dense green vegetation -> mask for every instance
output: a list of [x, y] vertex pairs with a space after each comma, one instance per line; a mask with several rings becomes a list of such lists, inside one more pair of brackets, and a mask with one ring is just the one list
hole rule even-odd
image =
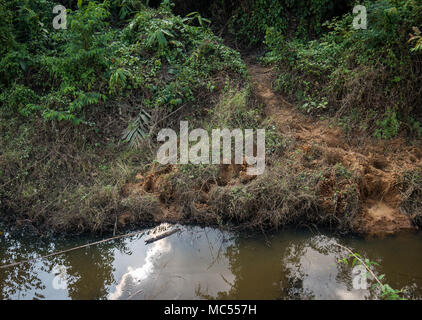
[[326, 0], [315, 0], [299, 1], [285, 0], [281, 1], [261, 0], [259, 1], [242, 1], [240, 6], [233, 12], [233, 16], [231, 20], [230, 27], [233, 33], [240, 42], [249, 46], [254, 45], [260, 45], [264, 39], [265, 35], [270, 28], [277, 32], [281, 37], [277, 40], [280, 42], [285, 36], [307, 39], [321, 35], [323, 31], [323, 23], [331, 18], [342, 13], [351, 8], [347, 2]]
[[[257, 47], [265, 47], [265, 54], [263, 61], [278, 68], [279, 75], [274, 88], [287, 95], [307, 114], [335, 116], [338, 124], [348, 131], [363, 131], [377, 138], [393, 138], [403, 131], [408, 135], [419, 137], [422, 133], [421, 101], [422, 71], [422, 41], [420, 28], [422, 24], [422, 3], [416, 0], [344, 1], [318, 0], [295, 1], [285, 0], [281, 1], [263, 0], [220, 1], [216, 0], [203, 7], [202, 12], [214, 21], [213, 29], [220, 34], [224, 33], [234, 46], [245, 49]], [[354, 30], [352, 22], [354, 18], [353, 9], [357, 5], [366, 6], [367, 16], [367, 29]], [[192, 5], [188, 2], [183, 5], [176, 1], [178, 7], [186, 8]]]
[[18, 113], [25, 117], [37, 114], [41, 115], [45, 120], [70, 121], [77, 125], [82, 123], [90, 125], [89, 116], [110, 106], [106, 103], [111, 100], [130, 101], [132, 105], [130, 112], [162, 108], [170, 112], [174, 107], [193, 101], [196, 93], [204, 89], [209, 91], [214, 88], [210, 75], [223, 71], [242, 74], [242, 64], [237, 53], [226, 47], [206, 28], [201, 26], [197, 27], [190, 24], [194, 17], [185, 19], [173, 16], [170, 11], [170, 7], [164, 5], [157, 10], [144, 8], [134, 16], [121, 28], [112, 27], [108, 1], [97, 5], [94, 1], [82, 6], [68, 15], [69, 31], [51, 30], [50, 25], [52, 3], [45, 1], [38, 4], [44, 10], [37, 14], [29, 4], [24, 6], [17, 1], [8, 3], [3, 12], [17, 15], [5, 27], [8, 41], [5, 45], [1, 63], [2, 85], [4, 90], [0, 99], [10, 113]]
[[322, 114], [327, 112], [336, 116], [339, 124], [344, 126], [346, 130], [370, 131], [375, 137], [388, 139], [398, 135], [401, 129], [419, 137], [422, 133], [421, 118], [421, 108], [422, 64], [418, 26], [422, 25], [422, 4], [418, 1], [381, 0], [383, 1], [367, 1], [363, 3], [367, 8], [368, 18], [367, 30], [355, 30], [352, 25], [354, 16], [351, 11], [343, 16], [324, 23], [326, 30], [318, 39], [307, 41], [298, 38], [286, 39], [285, 34], [273, 27], [267, 28], [265, 41], [268, 51], [264, 61], [278, 65], [280, 75], [276, 82], [277, 89], [289, 95], [301, 105], [301, 109], [307, 113]]
[[2, 208], [9, 212], [22, 214], [35, 224], [42, 222], [53, 212], [60, 227], [67, 228], [71, 223], [62, 216], [71, 212], [70, 219], [82, 228], [97, 229], [103, 226], [104, 215], [110, 214], [110, 223], [114, 223], [111, 214], [115, 210], [125, 210], [117, 202], [122, 184], [138, 169], [152, 160], [152, 152], [143, 143], [144, 151], [138, 152], [122, 143], [128, 141], [130, 146], [142, 149], [142, 139], [155, 134], [160, 127], [168, 127], [181, 114], [174, 111], [184, 108], [184, 113], [193, 117], [200, 115], [210, 102], [210, 97], [225, 86], [225, 76], [230, 75], [231, 83], [242, 83], [246, 69], [238, 53], [222, 44], [222, 40], [214, 36], [206, 24], [198, 24], [199, 14], [183, 18], [172, 15], [170, 2], [166, 1], [156, 10], [134, 1], [137, 6], [126, 7], [127, 1], [106, 1], [102, 3], [79, 1], [75, 9], [67, 13], [68, 30], [56, 30], [51, 26], [53, 1], [1, 1], [0, 5], [2, 17], [1, 29], [2, 37], [0, 69], [1, 106], [0, 123], [2, 138], [0, 142], [0, 196]]
[[[56, 30], [52, 27], [54, 0], [0, 0], [0, 206], [3, 219], [34, 227], [41, 225], [54, 230], [111, 230], [122, 213], [132, 210], [137, 214], [131, 221], [151, 221], [160, 203], [150, 195], [144, 197], [124, 196], [124, 186], [135, 179], [136, 174], [155, 167], [156, 135], [161, 127], [177, 128], [179, 119], [188, 119], [191, 125], [211, 129], [225, 126], [233, 128], [267, 127], [267, 156], [281, 157], [284, 151], [295, 147], [288, 137], [280, 137], [270, 120], [264, 122], [262, 109], [248, 83], [247, 70], [239, 50], [246, 54], [256, 48], [264, 52], [260, 61], [275, 68], [277, 76], [273, 87], [288, 97], [307, 115], [335, 118], [335, 123], [351, 134], [359, 132], [381, 139], [390, 139], [400, 135], [417, 139], [422, 135], [422, 38], [420, 30], [422, 23], [422, 3], [417, 0], [394, 0], [364, 1], [368, 14], [368, 30], [355, 30], [352, 26], [354, 1], [314, 0], [298, 1], [288, 0], [140, 1], [134, 0], [62, 1], [68, 9], [66, 30]], [[161, 193], [159, 200], [167, 205], [173, 200], [198, 221], [201, 213], [193, 204], [206, 201], [189, 190], [202, 187], [210, 181], [219, 186], [211, 196], [213, 222], [225, 220], [277, 227], [304, 219], [313, 223], [337, 223], [344, 229], [351, 229], [351, 220], [359, 211], [358, 179], [343, 168], [340, 175], [336, 173], [343, 165], [335, 163], [317, 172], [303, 172], [303, 168], [293, 168], [295, 160], [281, 161], [272, 159], [273, 163], [288, 163], [249, 184], [228, 190], [217, 177], [218, 168], [184, 166], [169, 178], [170, 194]], [[315, 216], [321, 210], [314, 187], [323, 176], [341, 176], [335, 182], [347, 189], [342, 195], [349, 215], [346, 222], [329, 215]], [[420, 180], [411, 179], [413, 190], [420, 190]], [[407, 198], [418, 199], [419, 191]]]

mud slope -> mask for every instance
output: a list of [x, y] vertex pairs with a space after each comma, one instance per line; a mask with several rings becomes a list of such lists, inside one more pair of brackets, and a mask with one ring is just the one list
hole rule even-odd
[[[339, 162], [357, 175], [361, 177], [359, 185], [359, 195], [361, 202], [361, 211], [357, 228], [359, 232], [370, 235], [377, 234], [390, 234], [405, 230], [414, 229], [408, 216], [400, 212], [399, 208], [402, 200], [397, 185], [404, 170], [411, 170], [422, 166], [422, 152], [420, 147], [408, 146], [404, 140], [400, 139], [389, 141], [375, 141], [368, 138], [360, 137], [346, 139], [339, 128], [332, 128], [327, 121], [315, 120], [302, 114], [283, 98], [272, 90], [272, 70], [261, 66], [255, 63], [249, 63], [248, 66], [255, 94], [260, 98], [265, 107], [266, 115], [274, 120], [283, 134], [288, 134], [295, 137], [299, 148], [305, 150], [310, 147], [317, 145], [327, 154], [331, 155], [335, 162]], [[322, 161], [314, 165], [325, 166]]]
[[[406, 214], [400, 210], [405, 200], [400, 186], [404, 172], [422, 168], [422, 151], [420, 147], [412, 146], [402, 139], [380, 141], [361, 136], [351, 138], [344, 136], [340, 128], [330, 125], [328, 120], [316, 120], [303, 114], [272, 89], [273, 71], [252, 61], [248, 65], [254, 100], [263, 106], [264, 114], [262, 119], [276, 127], [284, 140], [291, 141], [282, 153], [267, 160], [266, 174], [254, 178], [246, 175], [247, 165], [222, 165], [200, 168], [196, 167], [186, 173], [178, 166], [152, 166], [145, 172], [140, 172], [133, 182], [125, 185], [121, 196], [129, 201], [137, 201], [140, 212], [150, 212], [153, 207], [152, 218], [154, 222], [197, 223], [208, 225], [220, 225], [221, 221], [231, 222], [235, 226], [261, 229], [265, 226], [274, 229], [287, 224], [308, 225], [322, 225], [336, 228], [342, 232], [353, 232], [365, 235], [385, 235], [417, 229], [411, 224], [414, 219], [408, 209]], [[118, 228], [138, 220], [137, 215], [129, 210], [118, 218]], [[302, 175], [309, 178], [302, 180]]]

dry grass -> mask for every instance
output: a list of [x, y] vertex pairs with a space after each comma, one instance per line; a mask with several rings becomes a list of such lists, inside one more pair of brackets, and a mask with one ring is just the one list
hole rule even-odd
[[400, 190], [402, 195], [401, 211], [410, 216], [413, 222], [417, 227], [422, 228], [422, 173], [420, 169], [404, 172], [400, 186]]
[[243, 224], [248, 228], [271, 228], [276, 229], [285, 225], [292, 224], [312, 224], [316, 223], [320, 225], [324, 223], [327, 217], [321, 212], [317, 197], [312, 187], [314, 181], [313, 177], [306, 175], [295, 174], [283, 168], [277, 168], [267, 172], [263, 175], [258, 177], [246, 185], [237, 185], [233, 186], [217, 187], [212, 190], [210, 194], [210, 205], [224, 220], [228, 220], [237, 224]]

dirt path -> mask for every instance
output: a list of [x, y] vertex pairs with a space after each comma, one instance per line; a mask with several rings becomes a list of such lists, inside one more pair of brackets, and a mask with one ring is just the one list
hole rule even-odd
[[413, 229], [409, 217], [401, 212], [399, 208], [402, 200], [400, 191], [397, 186], [404, 170], [409, 170], [422, 167], [422, 152], [420, 148], [409, 146], [402, 138], [389, 141], [374, 141], [368, 138], [361, 137], [351, 140], [346, 138], [340, 129], [329, 125], [328, 121], [315, 120], [302, 114], [283, 98], [272, 90], [272, 82], [274, 73], [271, 69], [263, 67], [255, 63], [248, 63], [249, 70], [255, 95], [262, 101], [266, 115], [274, 119], [282, 133], [292, 135], [297, 142], [297, 149], [308, 150], [316, 146], [322, 150], [325, 156], [322, 160], [316, 160], [314, 166], [323, 168], [328, 163], [340, 163], [357, 176], [361, 177], [359, 184], [359, 189], [361, 204], [359, 228], [362, 233], [369, 234], [390, 234], [405, 230]]
[[[134, 181], [125, 185], [122, 192], [123, 197], [136, 202], [138, 213], [129, 212], [122, 214], [116, 222], [120, 227], [137, 220], [140, 212], [153, 213], [145, 218], [149, 221], [183, 223], [219, 224], [225, 219], [246, 226], [260, 226], [264, 224], [276, 228], [285, 223], [313, 224], [318, 223], [335, 223], [339, 230], [351, 231], [367, 235], [385, 235], [404, 231], [415, 230], [411, 222], [414, 217], [401, 211], [404, 201], [402, 179], [404, 172], [422, 168], [422, 149], [408, 144], [403, 138], [386, 141], [375, 140], [362, 136], [345, 136], [340, 128], [334, 126], [327, 120], [316, 120], [303, 114], [271, 88], [275, 72], [254, 62], [248, 62], [248, 66], [254, 95], [264, 106], [265, 117], [280, 130], [286, 145], [269, 159], [265, 175], [256, 177], [246, 176], [247, 165], [220, 164], [217, 170], [205, 167], [188, 175], [176, 165], [153, 166], [137, 175]], [[418, 197], [410, 203], [411, 211], [419, 210]], [[262, 194], [261, 188], [272, 190], [270, 194]], [[282, 182], [300, 181], [286, 187]], [[259, 202], [263, 207], [248, 210]], [[297, 179], [303, 172], [305, 180]], [[268, 181], [280, 174], [280, 179]], [[311, 186], [305, 184], [310, 181], [316, 181]], [[305, 189], [296, 188], [297, 183]], [[410, 188], [411, 194], [416, 189]], [[277, 188], [271, 189], [274, 184]]]

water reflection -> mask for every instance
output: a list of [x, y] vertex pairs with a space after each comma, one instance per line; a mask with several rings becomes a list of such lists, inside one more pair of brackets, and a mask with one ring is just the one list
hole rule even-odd
[[[353, 279], [350, 267], [337, 262], [348, 254], [335, 244], [340, 240], [329, 236], [296, 231], [284, 231], [267, 239], [257, 236], [236, 235], [210, 228], [180, 227], [182, 231], [146, 246], [145, 237], [140, 235], [97, 245], [15, 267], [0, 270], [0, 299], [360, 299], [377, 298], [366, 290], [355, 290], [352, 285]], [[421, 298], [422, 289], [422, 239], [420, 235], [408, 235], [389, 239], [366, 241], [347, 237], [341, 241], [363, 255], [382, 264], [376, 271], [386, 274], [386, 281], [396, 288], [405, 287], [409, 298]], [[31, 240], [15, 239], [6, 233], [0, 237], [0, 265], [23, 260], [98, 240], [99, 239], [59, 240], [49, 243]]]
[[[143, 248], [146, 253], [143, 259], [143, 264], [136, 268], [131, 267], [126, 273], [119, 277], [120, 281], [109, 298], [136, 299], [192, 299], [199, 298], [196, 292], [203, 291], [214, 294], [221, 290], [227, 290], [229, 286], [224, 279], [232, 279], [233, 277], [223, 254], [226, 246], [230, 241], [225, 234], [219, 231], [210, 229], [186, 228], [183, 232], [154, 243]], [[139, 246], [134, 251], [138, 257], [136, 250], [143, 251]]]
[[349, 268], [343, 268], [346, 266], [337, 262], [348, 254], [336, 245], [336, 240], [330, 238], [326, 236], [320, 235], [298, 243], [293, 243], [288, 247], [284, 256], [285, 283], [284, 288], [286, 288], [284, 295], [296, 299], [362, 299], [369, 298], [369, 290], [354, 290], [352, 286], [352, 275]]
[[139, 293], [143, 293], [142, 289], [137, 290], [134, 294], [129, 291], [131, 288], [135, 289], [141, 282], [149, 279], [154, 270], [157, 265], [157, 260], [163, 255], [168, 253], [171, 249], [171, 245], [166, 238], [161, 241], [152, 244], [152, 246], [147, 249], [145, 261], [141, 267], [134, 269], [130, 266], [128, 266], [128, 272], [123, 275], [119, 283], [116, 287], [114, 291], [109, 295], [109, 299], [115, 300], [124, 297], [124, 293], [126, 292], [130, 295], [126, 298], [132, 298]]

